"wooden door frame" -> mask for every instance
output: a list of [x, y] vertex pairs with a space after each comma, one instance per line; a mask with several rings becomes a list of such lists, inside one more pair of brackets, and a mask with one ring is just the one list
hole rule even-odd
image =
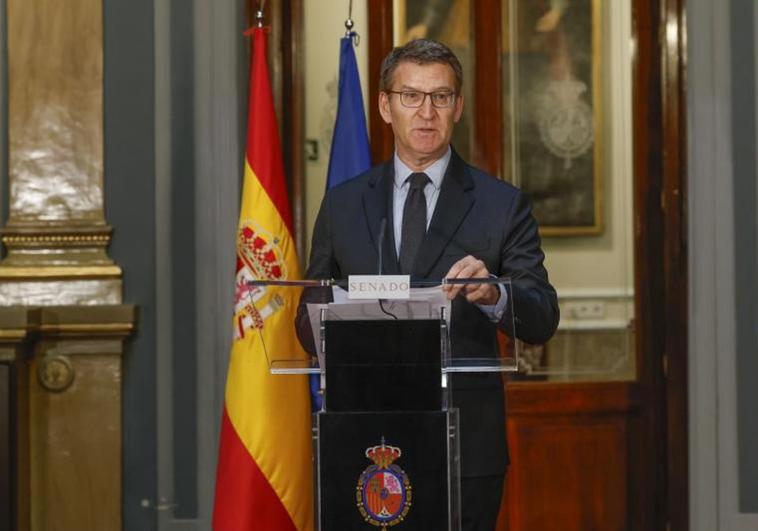
[[634, 101], [635, 227], [635, 278], [639, 376], [643, 399], [647, 401], [645, 451], [654, 458], [644, 467], [648, 478], [653, 478], [656, 489], [647, 504], [653, 508], [655, 529], [685, 530], [689, 528], [688, 465], [687, 331], [688, 323], [687, 203], [686, 76], [686, 19], [685, 0], [633, 0], [633, 11], [635, 47], [633, 94]]

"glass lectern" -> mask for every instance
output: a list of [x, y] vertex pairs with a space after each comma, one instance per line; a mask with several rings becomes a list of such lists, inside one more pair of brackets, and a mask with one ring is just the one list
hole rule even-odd
[[[453, 373], [499, 373], [518, 369], [518, 349], [514, 329], [510, 280], [500, 278], [483, 279], [458, 279], [439, 282], [413, 282], [399, 293], [388, 293], [389, 299], [356, 298], [347, 281], [253, 281], [250, 286], [319, 290], [329, 295], [330, 302], [308, 304], [308, 314], [300, 324], [311, 329], [315, 351], [310, 359], [294, 359], [292, 353], [279, 351], [271, 341], [264, 346], [269, 367], [274, 374], [310, 374], [319, 379], [322, 402], [314, 417], [314, 474], [316, 489], [316, 520], [320, 530], [408, 529], [460, 529], [460, 475], [458, 410], [453, 407], [453, 387], [450, 383]], [[475, 283], [495, 284], [506, 302], [499, 315], [485, 314], [491, 322], [499, 316], [498, 329], [464, 341], [455, 341], [456, 310], [446, 296], [445, 287]]]

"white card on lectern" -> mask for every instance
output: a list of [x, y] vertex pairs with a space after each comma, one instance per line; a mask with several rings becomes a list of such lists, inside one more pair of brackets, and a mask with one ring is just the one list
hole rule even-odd
[[348, 275], [348, 298], [354, 300], [373, 300], [377, 299], [394, 300], [410, 299], [410, 275]]

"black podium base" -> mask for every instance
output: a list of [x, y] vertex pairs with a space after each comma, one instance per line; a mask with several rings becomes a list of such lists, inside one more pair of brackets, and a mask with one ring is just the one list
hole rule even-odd
[[342, 531], [390, 528], [400, 531], [448, 529], [448, 510], [449, 504], [448, 413], [441, 411], [426, 412], [333, 413], [323, 412], [318, 414], [319, 439], [320, 525], [321, 531]]

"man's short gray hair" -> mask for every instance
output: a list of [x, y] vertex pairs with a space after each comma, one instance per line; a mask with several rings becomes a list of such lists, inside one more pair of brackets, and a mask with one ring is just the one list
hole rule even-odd
[[463, 74], [461, 65], [455, 54], [445, 45], [437, 41], [426, 39], [415, 39], [402, 46], [396, 47], [385, 57], [381, 68], [379, 86], [380, 91], [385, 92], [390, 91], [395, 70], [401, 62], [410, 62], [422, 65], [437, 63], [449, 65], [453, 70], [455, 78], [455, 92], [460, 93], [463, 82]]

